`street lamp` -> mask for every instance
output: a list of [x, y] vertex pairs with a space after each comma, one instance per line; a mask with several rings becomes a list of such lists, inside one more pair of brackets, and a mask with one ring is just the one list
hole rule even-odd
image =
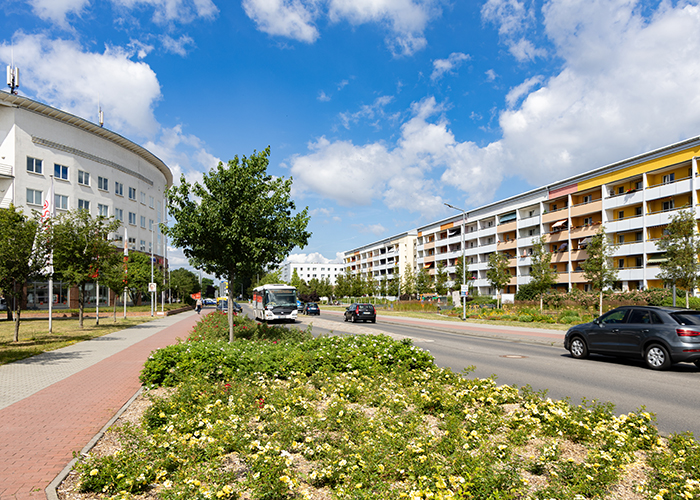
[[466, 218], [466, 212], [462, 209], [454, 206], [448, 203], [444, 203], [444, 205], [452, 209], [462, 212], [461, 242], [462, 250], [462, 270], [463, 278], [462, 287], [460, 290], [460, 298], [462, 302], [463, 307], [463, 311], [462, 320], [465, 321], [466, 319], [466, 295], [462, 296], [462, 291], [466, 286], [466, 274], [465, 251], [465, 240]]

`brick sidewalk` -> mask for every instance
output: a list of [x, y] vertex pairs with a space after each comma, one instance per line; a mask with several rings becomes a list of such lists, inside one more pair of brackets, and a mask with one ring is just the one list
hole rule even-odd
[[44, 490], [73, 458], [73, 452], [79, 452], [135, 393], [141, 386], [138, 377], [143, 364], [153, 350], [175, 343], [177, 338], [186, 338], [189, 331], [202, 316], [186, 313], [185, 317], [173, 324], [91, 366], [5, 408], [0, 411], [0, 500], [46, 498]]

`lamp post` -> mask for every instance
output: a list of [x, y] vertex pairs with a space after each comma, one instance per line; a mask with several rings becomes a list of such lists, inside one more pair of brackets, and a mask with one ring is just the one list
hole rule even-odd
[[[461, 242], [462, 250], [462, 279], [463, 277], [462, 285], [463, 289], [466, 285], [466, 274], [465, 251], [465, 240], [466, 218], [466, 213], [464, 209], [459, 208], [445, 202], [444, 205], [452, 209], [462, 212]], [[466, 296], [462, 297], [462, 289], [460, 289], [460, 298], [462, 302], [463, 307], [463, 311], [462, 320], [465, 321], [466, 319]]]

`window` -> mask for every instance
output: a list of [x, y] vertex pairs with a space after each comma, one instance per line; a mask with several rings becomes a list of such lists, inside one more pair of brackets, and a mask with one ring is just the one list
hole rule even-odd
[[623, 194], [624, 192], [624, 187], [622, 186], [620, 187], [618, 187], [618, 194]]
[[625, 259], [619, 259], [618, 262], [618, 267], [621, 269], [625, 267]]
[[674, 200], [663, 201], [663, 211], [669, 211], [674, 209]]
[[675, 173], [671, 173], [669, 174], [663, 175], [662, 180], [663, 184], [667, 184], [671, 183], [675, 181]]
[[67, 210], [68, 208], [68, 197], [63, 195], [55, 194], [54, 201], [56, 209]]
[[146, 194], [144, 192], [140, 192], [140, 202], [145, 205], [146, 203]]
[[641, 216], [642, 214], [642, 207], [636, 207], [635, 210], [635, 215], [637, 216]]
[[635, 189], [637, 190], [641, 190], [643, 186], [643, 181], [637, 181], [635, 184]]
[[[128, 215], [128, 219], [129, 224], [134, 225], [136, 225], [136, 213], [132, 212], [129, 212]], [[134, 241], [135, 243], [135, 240]]]
[[635, 233], [635, 241], [642, 241], [643, 237], [643, 233], [640, 231]]
[[31, 157], [27, 157], [27, 171], [37, 174], [42, 174], [42, 170], [43, 160], [34, 158]]
[[146, 249], [146, 244], [145, 240], [140, 240], [140, 245], [139, 247], [141, 251], [145, 251]]
[[114, 210], [115, 218], [116, 220], [124, 222], [123, 221], [123, 210], [118, 208], [115, 208]]
[[103, 204], [98, 204], [98, 216], [108, 217], [108, 206]]
[[34, 205], [43, 205], [42, 191], [35, 190], [27, 188], [26, 192], [27, 196], [27, 204]]
[[591, 203], [592, 199], [592, 196], [590, 195], [585, 195], [583, 198], [583, 204]]
[[128, 238], [129, 248], [135, 250], [136, 248], [136, 238], [132, 237], [130, 238]]
[[529, 217], [533, 217], [534, 215], [534, 210], [530, 210], [529, 213]]
[[643, 267], [642, 259], [643, 258], [638, 256], [637, 258], [636, 256], [636, 262], [635, 264], [637, 268], [639, 268]]
[[625, 212], [623, 211], [619, 211], [618, 214], [618, 219], [624, 219], [625, 217]]
[[90, 202], [86, 200], [79, 199], [78, 202], [78, 208], [89, 212], [90, 208]]
[[100, 176], [98, 176], [98, 189], [106, 191], [108, 191], [108, 179]]
[[151, 219], [149, 219], [149, 223], [148, 225], [149, 231], [153, 231], [153, 227], [154, 221]]
[[78, 182], [79, 184], [89, 186], [90, 182], [90, 177], [88, 172], [83, 172], [85, 171], [78, 170]]
[[619, 244], [623, 244], [625, 241], [625, 236], [623, 235], [618, 235], [618, 242]]
[[115, 181], [115, 194], [119, 196], [123, 196], [123, 184]]
[[132, 187], [129, 187], [128, 198], [135, 201], [136, 199], [136, 189]]
[[149, 196], [149, 206], [150, 208], [154, 208], [154, 198], [153, 196]]
[[587, 217], [585, 218], [584, 219], [584, 225], [587, 226], [592, 224], [593, 222], [592, 217]]
[[63, 165], [58, 164], [54, 164], [54, 177], [57, 179], [68, 180], [68, 167]]
[[140, 224], [141, 228], [146, 228], [146, 220], [145, 216], [140, 216]]

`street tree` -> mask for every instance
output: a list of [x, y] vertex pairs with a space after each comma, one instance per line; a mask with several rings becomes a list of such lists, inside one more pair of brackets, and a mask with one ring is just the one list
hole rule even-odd
[[37, 216], [31, 218], [24, 215], [21, 209], [11, 204], [9, 208], [0, 208], [0, 293], [6, 300], [8, 311], [13, 311], [12, 316], [14, 320], [14, 331], [13, 340], [18, 343], [19, 337], [20, 315], [20, 302], [24, 286], [28, 280], [39, 276], [47, 263], [48, 251], [48, 242]]
[[[297, 213], [295, 204], [291, 197], [292, 179], [270, 176], [267, 171], [270, 152], [269, 147], [259, 153], [255, 152], [249, 157], [235, 157], [226, 164], [220, 162], [217, 167], [204, 174], [202, 182], [188, 183], [183, 175], [178, 186], [170, 187], [166, 193], [168, 211], [176, 223], [163, 230], [175, 245], [182, 248], [185, 255], [196, 260], [206, 272], [225, 279], [233, 283], [237, 274], [251, 276], [259, 269], [279, 265], [295, 247], [303, 248], [312, 234], [306, 230], [309, 222], [308, 207]], [[229, 339], [233, 342], [233, 289], [229, 287], [228, 313], [229, 325]]]
[[[282, 284], [282, 269], [280, 268], [275, 269], [275, 270], [264, 273], [261, 278], [254, 283], [253, 288], [254, 288], [268, 284]], [[294, 269], [294, 273], [296, 275], [297, 283], [301, 283], [301, 280], [296, 273], [296, 269]], [[294, 274], [291, 280], [294, 282]]]
[[[148, 286], [151, 281], [151, 274], [153, 268], [153, 282], [158, 283], [162, 283], [163, 275], [160, 266], [154, 265], [152, 266], [150, 254], [146, 254], [141, 252], [133, 251], [129, 253], [127, 268], [127, 290], [134, 303], [138, 303], [148, 292]], [[198, 279], [196, 276], [197, 284], [197, 292], [201, 290]]]
[[603, 291], [607, 288], [612, 287], [617, 279], [617, 271], [612, 265], [612, 257], [617, 247], [610, 243], [606, 235], [604, 226], [600, 226], [597, 232], [592, 238], [586, 249], [588, 257], [581, 265], [585, 279], [588, 280], [592, 288], [599, 292], [599, 315], [603, 314]]
[[352, 274], [350, 270], [346, 268], [344, 273], [340, 274], [336, 277], [335, 294], [338, 297], [346, 297], [350, 296], [352, 289]]
[[463, 259], [460, 255], [455, 261], [455, 277], [456, 277], [454, 289], [461, 290], [461, 285], [469, 283], [471, 277], [469, 269], [469, 263], [464, 260], [465, 264], [463, 267]]
[[121, 226], [120, 222], [114, 219], [100, 216], [93, 218], [87, 210], [79, 209], [60, 214], [54, 218], [51, 226], [53, 253], [54, 272], [65, 282], [77, 287], [78, 291], [79, 317], [79, 328], [83, 327], [86, 285], [99, 279], [100, 269], [109, 267], [115, 249], [108, 237]]
[[[105, 286], [114, 293], [116, 297], [122, 296], [125, 288], [128, 282], [128, 273], [124, 267], [129, 265], [125, 261], [125, 257], [122, 251], [118, 248], [114, 247], [109, 257], [105, 262], [100, 270], [99, 277], [99, 282], [101, 286]], [[117, 322], [117, 301], [115, 298], [113, 306], [113, 321]]]
[[301, 285], [302, 281], [302, 280], [299, 276], [298, 272], [296, 268], [294, 268], [292, 274], [290, 284], [296, 288], [297, 288]]
[[435, 281], [435, 290], [437, 295], [445, 295], [447, 292], [447, 288], [446, 284], [448, 280], [448, 276], [445, 265], [442, 261], [437, 264], [436, 268]]
[[552, 254], [546, 250], [546, 237], [542, 234], [539, 238], [535, 239], [533, 246], [533, 252], [531, 258], [530, 286], [539, 297], [540, 303], [540, 312], [543, 308], [543, 297], [551, 288], [556, 282], [556, 272], [551, 266], [551, 262]]
[[417, 292], [420, 294], [426, 294], [430, 293], [433, 289], [433, 280], [426, 268], [422, 268], [417, 275], [416, 282]]
[[497, 307], [501, 308], [501, 297], [503, 288], [510, 282], [512, 276], [511, 275], [508, 266], [508, 258], [504, 253], [494, 252], [489, 255], [488, 266], [486, 276], [491, 286], [495, 288], [497, 292]]
[[402, 294], [408, 295], [410, 299], [415, 295], [417, 291], [416, 286], [416, 276], [414, 270], [409, 266], [407, 266], [404, 273], [402, 287]]
[[178, 268], [170, 272], [170, 286], [172, 291], [180, 300], [184, 300], [184, 298], [200, 291], [200, 287], [198, 279], [195, 273], [185, 268]]
[[700, 263], [698, 259], [700, 252], [700, 238], [698, 237], [697, 224], [693, 210], [682, 210], [673, 216], [662, 237], [657, 243], [658, 250], [665, 252], [666, 260], [659, 265], [661, 269], [659, 276], [667, 285], [675, 285], [685, 291], [686, 303], [686, 308], [689, 308], [689, 293], [697, 287], [700, 276]]

